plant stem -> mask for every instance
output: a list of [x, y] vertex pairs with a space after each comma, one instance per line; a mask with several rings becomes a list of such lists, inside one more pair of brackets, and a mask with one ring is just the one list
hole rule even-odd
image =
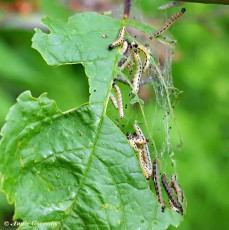
[[124, 17], [124, 19], [128, 19], [129, 17], [130, 9], [131, 5], [130, 1], [131, 3], [131, 0], [125, 0], [124, 11], [123, 19]]

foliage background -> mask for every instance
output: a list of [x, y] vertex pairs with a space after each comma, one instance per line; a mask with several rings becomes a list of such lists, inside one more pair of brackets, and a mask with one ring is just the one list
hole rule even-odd
[[[174, 86], [185, 92], [175, 110], [178, 124], [182, 132], [184, 145], [180, 152], [176, 151], [177, 166], [180, 182], [185, 192], [188, 202], [187, 214], [184, 221], [179, 228], [183, 230], [200, 229], [215, 229], [220, 230], [228, 229], [229, 198], [228, 194], [229, 168], [229, 79], [229, 6], [196, 4], [189, 3], [185, 6], [187, 10], [186, 15], [169, 30], [178, 41], [174, 56], [173, 69]], [[10, 106], [14, 104], [16, 97], [25, 90], [31, 90], [33, 96], [37, 97], [44, 92], [48, 92], [48, 96], [56, 101], [60, 109], [64, 111], [70, 109], [88, 101], [88, 84], [82, 66], [78, 65], [72, 66], [48, 67], [38, 52], [31, 48], [31, 39], [34, 33], [33, 28], [39, 26], [40, 19], [46, 15], [61, 18], [65, 18], [73, 12], [90, 11], [101, 11], [114, 9], [119, 1], [104, 1], [100, 0], [94, 1], [58, 1], [65, 6], [55, 7], [55, 0], [40, 0], [34, 1], [18, 0], [16, 1], [0, 1], [0, 8], [0, 126], [4, 125], [4, 120]], [[159, 29], [168, 16], [174, 14], [178, 9], [171, 9], [166, 12], [157, 11], [157, 7], [166, 1], [136, 0], [134, 3], [135, 7], [140, 9], [148, 22]], [[7, 204], [5, 196], [0, 194], [0, 229], [4, 229], [3, 222], [12, 218], [13, 212], [13, 206]]]

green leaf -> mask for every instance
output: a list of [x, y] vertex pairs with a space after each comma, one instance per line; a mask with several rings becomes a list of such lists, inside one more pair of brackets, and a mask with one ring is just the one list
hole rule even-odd
[[[58, 109], [54, 101], [47, 98], [46, 94], [41, 95], [38, 99], [32, 97], [28, 91], [20, 95], [16, 103], [11, 109], [7, 117], [7, 121], [2, 130], [2, 137], [0, 145], [0, 165], [2, 189], [8, 196], [9, 202], [15, 202], [16, 206], [15, 219], [19, 218], [30, 223], [34, 221], [41, 223], [54, 222], [55, 226], [51, 228], [50, 225], [40, 227], [36, 229], [71, 229], [74, 225], [79, 229], [165, 229], [169, 224], [178, 225], [181, 219], [180, 215], [168, 209], [163, 214], [154, 194], [150, 190], [140, 168], [136, 154], [130, 146], [126, 138], [103, 112], [103, 105], [85, 105], [75, 110], [63, 113]], [[21, 226], [20, 229], [34, 229], [34, 226]]]
[[[118, 49], [110, 50], [108, 48], [109, 44], [116, 40], [122, 25], [120, 21], [94, 13], [87, 13], [83, 14], [77, 14], [69, 19], [68, 24], [48, 18], [42, 20], [43, 24], [49, 28], [51, 32], [50, 34], [46, 34], [37, 29], [33, 39], [33, 47], [38, 50], [49, 65], [58, 65], [80, 63], [84, 65], [86, 73], [89, 79], [90, 103], [103, 103], [108, 97], [108, 93], [111, 88], [113, 78], [115, 74], [114, 70], [118, 60]], [[102, 37], [107, 34], [106, 38]]]

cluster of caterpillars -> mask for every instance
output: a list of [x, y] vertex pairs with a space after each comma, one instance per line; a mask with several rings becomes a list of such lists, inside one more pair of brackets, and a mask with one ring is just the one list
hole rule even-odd
[[149, 150], [148, 145], [147, 146], [148, 139], [146, 139], [142, 131], [138, 125], [136, 124], [134, 124], [135, 133], [132, 135], [131, 133], [127, 133], [127, 139], [128, 139], [131, 146], [138, 151], [138, 156], [141, 167], [143, 172], [146, 179], [149, 180], [152, 174], [152, 163]]
[[[132, 69], [131, 60], [133, 60], [135, 67], [135, 72], [132, 81], [132, 86], [131, 84], [132, 89], [131, 94], [138, 94], [140, 86], [141, 75], [145, 73], [149, 66], [150, 62], [149, 63], [150, 57], [150, 50], [140, 44], [134, 42], [130, 43], [127, 39], [124, 41], [125, 33], [125, 27], [122, 27], [117, 40], [110, 44], [109, 47], [110, 50], [122, 44], [122, 47], [119, 53], [125, 57], [119, 61], [118, 66], [121, 71], [128, 67], [130, 75], [132, 75], [133, 67]], [[110, 99], [114, 106], [119, 112], [120, 119], [124, 117], [122, 98], [120, 89], [117, 84], [113, 84], [113, 87], [116, 92], [117, 96], [117, 101], [115, 97], [111, 92]], [[181, 11], [172, 16], [164, 25], [163, 27], [156, 32], [150, 36], [150, 39], [157, 37], [165, 31], [182, 15], [183, 15], [186, 10], [185, 8], [182, 8]], [[143, 57], [141, 60], [140, 53]]]
[[[122, 48], [121, 48], [120, 52], [124, 57], [119, 61], [118, 66], [121, 71], [122, 71], [126, 68], [128, 68], [131, 75], [132, 75], [132, 69], [131, 60], [133, 60], [135, 65], [135, 72], [132, 81], [132, 94], [137, 94], [139, 90], [139, 85], [142, 74], [148, 69], [149, 65], [150, 51], [145, 47], [135, 42], [130, 43], [127, 39], [125, 41], [124, 39], [125, 31], [125, 27], [123, 27], [120, 32], [118, 39], [116, 41], [109, 45], [109, 49], [112, 49], [117, 46], [122, 44]], [[143, 56], [143, 60], [141, 60], [140, 55], [141, 53]]]
[[[128, 40], [124, 40], [125, 28], [124, 26], [120, 32], [118, 40], [109, 45], [109, 49], [112, 49], [117, 46], [121, 44], [122, 44], [122, 48], [121, 48], [120, 52], [124, 57], [119, 61], [118, 66], [121, 71], [128, 67], [130, 75], [132, 75], [132, 73], [133, 69], [131, 64], [131, 60], [133, 60], [135, 64], [135, 71], [134, 76], [132, 80], [132, 89], [131, 94], [137, 94], [139, 90], [139, 85], [142, 74], [146, 71], [149, 66], [149, 63], [150, 53], [146, 48], [141, 45], [140, 45], [135, 42], [130, 43]], [[110, 97], [110, 99], [112, 102], [114, 106], [119, 112], [119, 117], [122, 118], [124, 117], [123, 106], [122, 100], [121, 91], [117, 84], [114, 83], [112, 86], [116, 92], [117, 96], [117, 101], [115, 97], [111, 92]], [[139, 56], [140, 52], [144, 56], [143, 60], [141, 60], [140, 55]]]
[[[139, 90], [140, 80], [143, 73], [148, 69], [149, 65], [150, 54], [149, 50], [145, 47], [135, 42], [130, 43], [128, 40], [124, 40], [125, 34], [125, 27], [122, 27], [117, 40], [109, 45], [109, 49], [111, 50], [117, 46], [122, 45], [120, 52], [124, 57], [119, 61], [118, 66], [122, 72], [126, 68], [128, 68], [131, 76], [133, 71], [131, 63], [131, 60], [133, 60], [135, 67], [135, 72], [132, 81], [132, 89], [131, 94], [137, 94]], [[160, 180], [158, 165], [158, 159], [156, 158], [152, 164], [151, 158], [148, 146], [148, 139], [146, 139], [142, 131], [138, 125], [134, 124], [135, 133], [127, 133], [127, 138], [131, 146], [138, 151], [138, 156], [141, 168], [146, 179], [148, 180], [152, 178], [158, 200], [162, 207], [161, 209], [163, 213], [165, 209], [165, 203], [162, 194], [162, 190]], [[177, 181], [177, 175], [175, 174], [172, 175], [169, 182], [167, 182], [166, 174], [161, 175], [161, 181], [164, 189], [168, 197], [168, 202], [171, 209], [183, 215], [183, 209], [182, 205], [183, 201], [183, 192]], [[117, 95], [117, 99], [111, 92], [110, 95], [110, 99], [115, 107], [119, 112], [120, 119], [124, 117], [123, 106], [121, 91], [117, 84], [113, 83], [113, 87]], [[156, 32], [150, 36], [150, 39], [158, 37], [160, 35], [170, 27], [179, 17], [183, 15], [186, 10], [182, 7], [181, 11], [172, 16], [164, 25], [163, 27]], [[144, 57], [142, 59], [139, 54], [140, 54]]]
[[[165, 209], [165, 202], [162, 195], [162, 190], [160, 182], [160, 178], [158, 166], [158, 159], [156, 158], [152, 164], [151, 158], [149, 150], [147, 143], [148, 143], [148, 139], [146, 139], [140, 127], [136, 124], [134, 124], [135, 134], [127, 133], [127, 138], [131, 146], [138, 151], [138, 156], [141, 167], [144, 175], [147, 180], [152, 179], [154, 183], [155, 191], [158, 198], [158, 201], [161, 205], [161, 209], [163, 213]], [[166, 175], [167, 174], [163, 174], [161, 178], [162, 184], [168, 197], [168, 202], [171, 209], [177, 212], [183, 216], [183, 209], [182, 205], [184, 197], [183, 196], [183, 191], [179, 185], [177, 181], [177, 175], [173, 174], [169, 182], [167, 182]]]
[[[163, 174], [161, 177], [162, 184], [168, 197], [168, 202], [171, 209], [177, 212], [182, 215], [183, 215], [183, 209], [182, 205], [184, 197], [183, 196], [183, 191], [179, 185], [177, 181], [177, 176], [176, 174], [172, 174], [172, 175], [169, 182], [167, 182], [166, 175], [167, 174]], [[165, 207], [165, 203], [163, 199], [162, 194], [159, 177], [158, 165], [157, 158], [156, 158], [153, 164], [153, 172], [152, 176], [154, 181], [155, 188], [158, 199], [158, 201], [161, 205], [162, 207], [162, 211], [164, 211]], [[175, 196], [174, 194], [175, 192]]]

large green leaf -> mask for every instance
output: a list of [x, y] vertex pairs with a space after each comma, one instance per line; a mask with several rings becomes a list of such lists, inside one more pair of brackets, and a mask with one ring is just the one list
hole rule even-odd
[[[58, 109], [54, 101], [48, 99], [45, 94], [36, 99], [28, 92], [21, 94], [16, 103], [11, 109], [7, 117], [7, 121], [2, 130], [2, 139], [0, 145], [0, 159], [1, 185], [2, 189], [8, 196], [10, 202], [15, 202], [16, 209], [14, 219], [20, 218], [29, 223], [35, 221], [43, 224], [38, 226], [20, 226], [21, 229], [148, 229], [164, 229], [171, 224], [177, 226], [182, 218], [179, 214], [168, 209], [163, 213], [155, 195], [150, 189], [144, 177], [136, 154], [130, 146], [125, 136], [120, 130], [106, 115], [106, 110], [112, 83], [117, 71], [116, 68], [119, 56], [119, 48], [110, 51], [107, 46], [116, 39], [121, 28], [126, 23], [94, 13], [73, 15], [66, 23], [47, 18], [42, 21], [51, 30], [49, 35], [37, 29], [33, 41], [33, 47], [39, 51], [48, 64], [55, 65], [82, 63], [89, 80], [90, 100], [88, 104], [64, 113]], [[53, 221], [56, 223], [55, 227], [44, 223]], [[137, 27], [141, 27], [140, 23]]]
[[[2, 138], [0, 148], [1, 153], [0, 157], [2, 177], [2, 190], [7, 193], [10, 201], [16, 204], [15, 218], [19, 218], [29, 222], [35, 221], [42, 223], [55, 221], [56, 225], [53, 229], [62, 226], [63, 229], [70, 229], [75, 226], [79, 229], [108, 229], [112, 228], [121, 229], [163, 229], [171, 223], [177, 225], [180, 219], [180, 215], [168, 209], [163, 213], [154, 195], [150, 190], [143, 175], [136, 155], [123, 134], [103, 113], [103, 107], [99, 105], [85, 105], [75, 110], [65, 113], [60, 112], [57, 108], [55, 102], [47, 98], [45, 94], [37, 99], [32, 97], [29, 91], [20, 96], [7, 117], [7, 122], [2, 130]], [[50, 226], [43, 227], [37, 229], [50, 229]], [[30, 226], [20, 228], [30, 229]]]

